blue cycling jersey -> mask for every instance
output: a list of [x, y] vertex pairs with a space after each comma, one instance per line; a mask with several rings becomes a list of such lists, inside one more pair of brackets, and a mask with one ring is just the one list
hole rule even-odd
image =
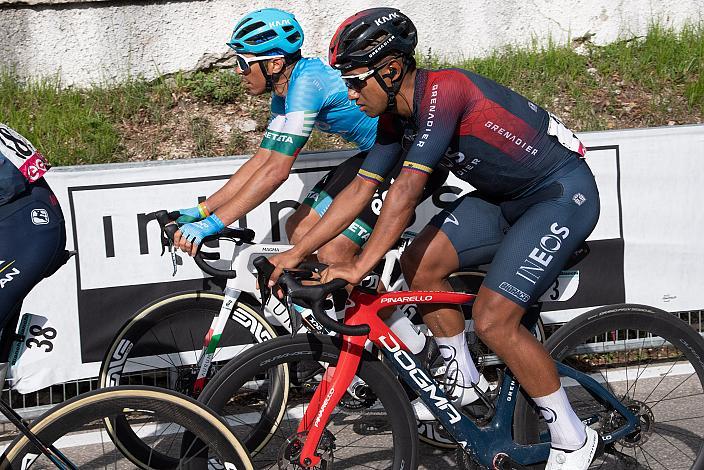
[[374, 144], [376, 137], [377, 118], [370, 118], [359, 109], [347, 96], [347, 89], [340, 77], [340, 72], [331, 67], [318, 58], [302, 58], [295, 65], [289, 79], [287, 94], [284, 98], [273, 93], [271, 103], [271, 118], [260, 147], [273, 150], [291, 156], [297, 156], [315, 127], [322, 131], [339, 135], [346, 140], [355, 144], [363, 151], [369, 150]]

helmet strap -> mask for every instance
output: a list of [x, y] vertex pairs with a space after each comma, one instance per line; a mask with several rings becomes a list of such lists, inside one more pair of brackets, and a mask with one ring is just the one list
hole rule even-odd
[[265, 79], [265, 91], [270, 93], [273, 89], [274, 82], [278, 82], [279, 78], [284, 72], [287, 66], [292, 64], [296, 62], [301, 58], [301, 53], [299, 49], [296, 53], [284, 56], [284, 66], [281, 71], [273, 74], [268, 74], [264, 63], [268, 61], [260, 61], [259, 65]]
[[273, 89], [273, 80], [272, 75], [269, 74], [266, 69], [265, 65], [264, 65], [266, 61], [259, 61], [258, 63], [263, 75], [265, 79], [265, 91], [270, 93]]
[[396, 81], [392, 81], [391, 86], [388, 86], [378, 72], [374, 76], [376, 80], [387, 95], [387, 105], [384, 112], [392, 112], [396, 111], [396, 96], [400, 90], [402, 83], [407, 71], [407, 66], [404, 60], [404, 63], [400, 75]]

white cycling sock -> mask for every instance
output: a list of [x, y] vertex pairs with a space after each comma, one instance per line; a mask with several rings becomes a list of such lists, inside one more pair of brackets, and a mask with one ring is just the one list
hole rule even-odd
[[570, 404], [562, 385], [558, 390], [548, 396], [533, 398], [534, 401], [546, 422], [550, 432], [552, 443], [552, 447], [560, 450], [571, 451], [577, 450], [583, 447], [587, 437], [586, 435], [585, 426], [577, 416]]
[[393, 331], [409, 349], [413, 354], [417, 354], [421, 352], [425, 346], [426, 336], [418, 330], [408, 317], [398, 308], [396, 308], [392, 315], [385, 320], [386, 325], [390, 327]]
[[437, 343], [441, 354], [447, 367], [446, 377], [457, 377], [457, 385], [464, 386], [469, 386], [467, 378], [473, 383], [478, 383], [480, 375], [468, 349], [465, 333], [463, 332], [453, 337], [434, 337]]

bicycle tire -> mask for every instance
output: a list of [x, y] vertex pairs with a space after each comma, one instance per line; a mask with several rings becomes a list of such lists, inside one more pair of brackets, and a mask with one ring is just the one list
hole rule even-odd
[[[84, 456], [85, 449], [74, 453], [75, 446], [66, 443], [73, 433], [80, 432], [78, 436], [82, 442], [91, 440], [85, 436], [102, 436], [100, 432], [85, 432], [85, 428], [98, 423], [103, 423], [106, 417], [127, 412], [131, 410], [142, 415], [157, 414], [168, 421], [169, 425], [176, 424], [198, 438], [193, 445], [196, 449], [187, 454], [181, 454], [178, 465], [169, 468], [184, 468], [201, 467], [210, 463], [221, 464], [220, 468], [251, 469], [252, 465], [246, 450], [230, 430], [224, 420], [193, 399], [160, 388], [143, 387], [115, 387], [95, 390], [61, 403], [33, 422], [29, 429], [46, 445], [52, 444], [72, 461], [71, 455], [81, 459], [89, 458], [89, 462], [73, 462], [80, 467], [100, 468], [101, 464], [106, 468], [113, 452], [116, 460], [109, 463], [111, 469], [126, 464], [118, 461], [118, 452], [106, 451], [104, 441], [100, 448], [104, 454], [98, 460], [92, 456]], [[34, 468], [55, 468], [24, 435], [19, 435], [6, 449], [0, 469]], [[217, 458], [218, 462], [211, 461], [200, 445], [205, 442], [212, 458]], [[165, 468], [142, 465], [142, 469], [161, 469]], [[142, 429], [147, 427], [140, 423]]]
[[[557, 361], [566, 361], [576, 369], [582, 363], [593, 375], [595, 370], [621, 401], [636, 410], [640, 420], [640, 430], [638, 434], [608, 444], [605, 455], [594, 463], [617, 469], [638, 466], [638, 450], [644, 460], [648, 460], [647, 468], [689, 468], [698, 470], [704, 468], [704, 435], [695, 433], [704, 433], [704, 416], [685, 417], [680, 420], [672, 419], [672, 413], [691, 411], [699, 415], [704, 415], [704, 339], [689, 325], [672, 314], [653, 307], [636, 304], [622, 304], [597, 308], [581, 315], [557, 330], [545, 344], [546, 349]], [[536, 436], [526, 424], [536, 421], [536, 415], [528, 402], [521, 398], [517, 403], [514, 419], [516, 440], [523, 443], [536, 442]], [[565, 386], [578, 417], [597, 415], [596, 407], [585, 400], [586, 394], [579, 395], [581, 386]], [[656, 451], [666, 456], [667, 464], [660, 463], [654, 467], [653, 446], [672, 446]], [[689, 457], [680, 446], [675, 445], [673, 436], [687, 441], [685, 446], [694, 452], [690, 467], [687, 461]], [[662, 398], [655, 390], [662, 385], [671, 388]], [[594, 425], [608, 429], [609, 421], [600, 421]], [[665, 422], [659, 422], [657, 416], [668, 415]], [[678, 402], [657, 408], [664, 401]], [[639, 360], [637, 367], [628, 364]], [[682, 428], [676, 428], [672, 423], [679, 423]], [[688, 395], [677, 396], [684, 390]], [[660, 429], [669, 436], [658, 433]], [[644, 449], [650, 441], [649, 450]]]
[[[99, 387], [122, 385], [144, 384], [145, 375], [133, 376], [125, 372], [146, 363], [141, 357], [150, 356], [153, 376], [146, 375], [147, 385], [154, 385], [191, 395], [195, 369], [192, 364], [197, 364], [202, 348], [202, 340], [208, 332], [213, 318], [219, 313], [225, 297], [221, 294], [196, 291], [172, 295], [159, 299], [143, 309], [122, 326], [108, 349], [102, 362], [99, 377]], [[259, 313], [256, 308], [243, 301], [238, 301], [229, 318], [212, 362], [218, 361], [218, 354], [223, 345], [236, 344], [246, 347], [277, 337], [274, 329]], [[148, 447], [120, 417], [107, 424], [107, 429], [116, 445], [124, 454], [129, 456], [148, 455], [155, 461], [163, 456], [160, 466], [167, 467], [174, 461], [168, 456], [149, 454]], [[283, 391], [288, 391], [288, 371], [282, 371], [280, 382], [273, 383], [272, 387], [280, 387]], [[183, 336], [184, 326], [193, 324], [203, 327], [201, 331]], [[284, 406], [286, 395], [278, 394], [282, 401], [272, 403], [272, 407]], [[182, 357], [184, 350], [189, 351], [185, 361]]]
[[[244, 421], [239, 421], [229, 415], [226, 405], [232, 404], [232, 398], [254, 379], [264, 377], [271, 368], [287, 362], [315, 364], [326, 363], [333, 365], [337, 363], [341, 345], [341, 338], [315, 334], [301, 334], [294, 337], [280, 337], [251, 349], [244, 354], [225, 365], [206, 386], [199, 399], [216, 412], [226, 416], [231, 427], [239, 428]], [[391, 463], [380, 468], [417, 468], [418, 441], [416, 423], [410, 404], [396, 377], [388, 367], [371, 354], [365, 351], [357, 375], [370, 387], [372, 392], [387, 412], [387, 420], [382, 419], [376, 406], [374, 417], [378, 425], [380, 419], [391, 431], [387, 438], [393, 441], [390, 452]], [[282, 416], [270, 416], [265, 413], [259, 418], [244, 415], [254, 422], [252, 428], [245, 428], [239, 437], [254, 459], [263, 454], [263, 448], [276, 433], [278, 438], [285, 434]], [[355, 425], [360, 429], [367, 429], [363, 423], [365, 410], [347, 410], [339, 406], [330, 421], [340, 422], [346, 412], [359, 418]], [[342, 446], [338, 435], [335, 449], [339, 452]], [[372, 462], [364, 461], [365, 468], [375, 468]], [[356, 442], [356, 447], [365, 448], [364, 443]], [[308, 401], [300, 400], [304, 410]], [[269, 433], [262, 439], [263, 428]], [[306, 391], [306, 386], [302, 385], [301, 390]], [[289, 397], [289, 403], [296, 400]], [[375, 453], [375, 458], [381, 458]], [[349, 467], [349, 463], [343, 465]]]

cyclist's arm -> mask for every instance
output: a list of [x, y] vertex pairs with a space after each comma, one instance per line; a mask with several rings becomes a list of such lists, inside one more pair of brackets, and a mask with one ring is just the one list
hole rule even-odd
[[334, 198], [333, 202], [322, 218], [290, 252], [303, 257], [307, 256], [344, 231], [355, 219], [373, 197], [378, 186], [392, 170], [402, 150], [399, 140], [400, 136], [398, 124], [393, 117], [386, 115], [379, 121], [376, 142], [364, 160], [355, 179], [340, 193]]
[[[395, 180], [385, 198], [379, 218], [372, 233], [356, 263], [355, 269], [361, 278], [372, 270], [379, 261], [398, 239], [406, 228], [422, 195], [425, 186], [432, 172], [439, 164], [453, 137], [464, 112], [465, 100], [458, 99], [463, 91], [457, 89], [457, 85], [451, 81], [445, 80], [441, 76], [430, 78], [425, 90], [432, 88], [434, 101], [424, 99], [419, 112], [418, 122], [424, 123], [433, 120], [434, 126], [418, 133], [405, 158], [399, 177]], [[435, 101], [442, 112], [435, 111]]]
[[273, 194], [275, 190], [285, 182], [288, 177], [295, 159], [288, 155], [283, 154], [277, 151], [271, 151], [271, 155], [257, 168], [252, 172], [250, 177], [241, 185], [235, 196], [223, 203], [214, 211], [225, 226], [229, 225], [258, 206]]
[[382, 209], [371, 235], [357, 261], [358, 276], [362, 278], [375, 267], [378, 262], [395, 244], [408, 226], [417, 205], [423, 193], [429, 174], [406, 171], [402, 171], [391, 186], [382, 205]]
[[236, 196], [240, 189], [244, 187], [257, 170], [263, 166], [267, 161], [271, 154], [270, 149], [259, 148], [256, 153], [243, 164], [229, 179], [221, 188], [203, 202], [211, 213]]
[[241, 182], [237, 191], [230, 199], [220, 205], [215, 212], [225, 225], [230, 224], [262, 203], [288, 178], [293, 163], [309, 138], [317, 115], [323, 104], [324, 96], [319, 93], [311, 93], [305, 82], [312, 77], [299, 77], [295, 83], [290, 84], [286, 99], [276, 95], [272, 97], [271, 108], [272, 117], [265, 132], [260, 151], [270, 153], [267, 159], [249, 173], [249, 177]]

